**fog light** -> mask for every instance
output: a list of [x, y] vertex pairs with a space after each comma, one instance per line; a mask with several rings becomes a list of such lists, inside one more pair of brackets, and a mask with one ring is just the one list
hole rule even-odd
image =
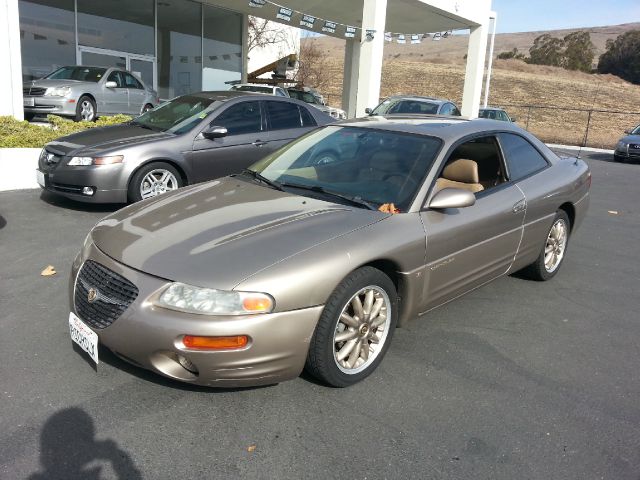
[[178, 354], [177, 359], [180, 365], [191, 373], [195, 374], [199, 373], [197, 368], [190, 360], [183, 356]]
[[95, 188], [91, 187], [83, 187], [82, 189], [82, 193], [83, 195], [92, 196], [95, 192]]
[[182, 340], [183, 343], [186, 348], [197, 350], [224, 350], [239, 349], [245, 347], [248, 343], [248, 337], [244, 335], [232, 336], [219, 336], [213, 337], [185, 335]]

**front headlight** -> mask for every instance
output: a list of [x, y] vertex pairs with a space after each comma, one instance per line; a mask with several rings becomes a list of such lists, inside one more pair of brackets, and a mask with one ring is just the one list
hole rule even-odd
[[117, 156], [89, 157], [73, 157], [68, 163], [69, 166], [77, 166], [100, 165], [107, 165], [121, 163], [123, 162], [124, 158], [121, 154]]
[[269, 294], [255, 292], [247, 292], [225, 291], [213, 289], [196, 287], [177, 282], [168, 286], [154, 303], [156, 306], [188, 313], [207, 315], [242, 315], [264, 313], [270, 313], [274, 307], [274, 300]]
[[51, 87], [47, 88], [44, 94], [46, 96], [66, 97], [70, 94], [71, 90], [71, 88], [67, 86], [62, 86], [64, 87]]

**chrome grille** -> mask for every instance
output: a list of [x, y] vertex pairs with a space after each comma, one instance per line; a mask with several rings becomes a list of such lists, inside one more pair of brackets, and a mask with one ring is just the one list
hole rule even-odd
[[[91, 327], [98, 329], [106, 328], [119, 318], [138, 296], [138, 290], [136, 286], [125, 278], [103, 266], [91, 260], [87, 260], [83, 265], [77, 277], [75, 288], [74, 302], [77, 315]], [[92, 288], [95, 292], [93, 301], [89, 301], [89, 292]]]
[[38, 87], [24, 87], [23, 90], [23, 95], [32, 96], [42, 96], [46, 93], [46, 88]]

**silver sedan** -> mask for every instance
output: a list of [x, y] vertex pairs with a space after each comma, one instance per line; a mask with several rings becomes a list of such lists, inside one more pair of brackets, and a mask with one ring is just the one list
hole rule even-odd
[[138, 115], [159, 105], [158, 93], [128, 71], [118, 68], [82, 66], [66, 66], [58, 69], [41, 79], [23, 84], [24, 119], [30, 120], [37, 114], [53, 114], [72, 117], [77, 121], [92, 121], [101, 115], [125, 114]]

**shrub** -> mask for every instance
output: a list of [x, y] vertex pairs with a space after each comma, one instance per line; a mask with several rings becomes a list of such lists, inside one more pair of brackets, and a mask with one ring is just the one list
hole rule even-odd
[[12, 117], [6, 116], [0, 116], [0, 148], [42, 148], [45, 144], [58, 138], [92, 128], [102, 127], [122, 123], [131, 120], [131, 117], [124, 115], [117, 115], [110, 117], [99, 117], [96, 122], [76, 122], [54, 115], [47, 115], [48, 126], [35, 125], [25, 121], [19, 121]]

